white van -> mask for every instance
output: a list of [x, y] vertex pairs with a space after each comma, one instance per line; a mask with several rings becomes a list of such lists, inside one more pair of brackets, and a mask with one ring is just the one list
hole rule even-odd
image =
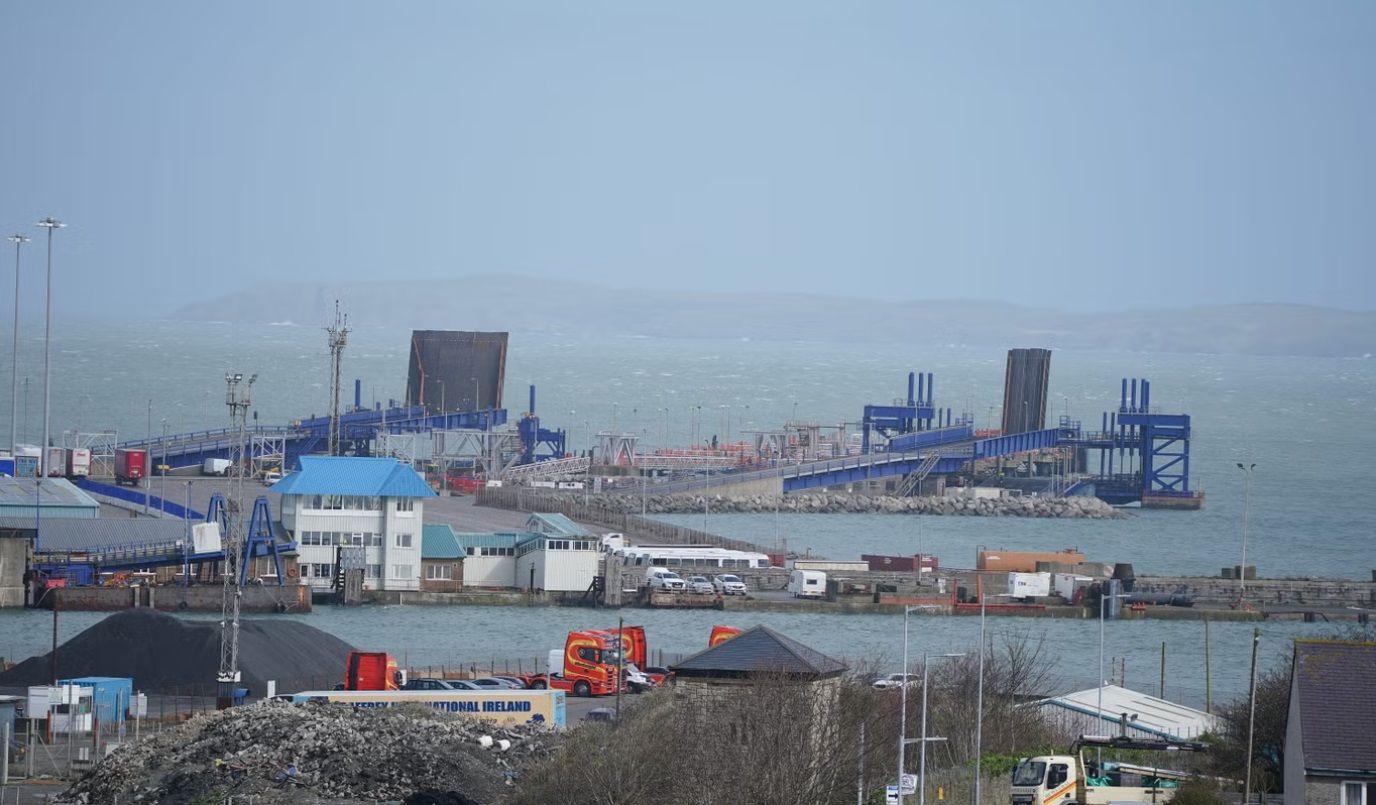
[[653, 566], [647, 569], [647, 584], [653, 590], [660, 590], [674, 592], [682, 592], [686, 590], [686, 582], [676, 573], [664, 567]]
[[206, 458], [203, 462], [201, 470], [202, 474], [208, 476], [227, 476], [231, 465], [231, 461], [227, 459], [215, 458]]
[[820, 571], [798, 570], [793, 570], [790, 575], [788, 590], [796, 598], [821, 598], [825, 596], [826, 590], [826, 574]]

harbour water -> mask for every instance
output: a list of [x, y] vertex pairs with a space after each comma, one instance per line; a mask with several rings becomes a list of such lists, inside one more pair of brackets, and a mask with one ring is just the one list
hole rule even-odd
[[[1369, 579], [1376, 562], [1376, 508], [1369, 479], [1357, 471], [1376, 451], [1376, 360], [1055, 352], [1050, 406], [1097, 427], [1099, 412], [1117, 403], [1119, 377], [1137, 375], [1152, 379], [1155, 407], [1194, 416], [1193, 475], [1209, 496], [1203, 512], [1137, 512], [1122, 520], [1083, 522], [855, 515], [760, 515], [708, 515], [707, 529], [771, 544], [778, 532], [792, 549], [849, 557], [868, 550], [934, 552], [948, 565], [969, 565], [977, 546], [1053, 549], [1075, 545], [1097, 560], [1133, 562], [1139, 573], [1212, 574], [1239, 559], [1242, 497], [1237, 461], [1256, 462], [1248, 559], [1265, 575]], [[569, 427], [574, 449], [586, 448], [590, 432], [611, 427], [638, 432], [649, 445], [773, 426], [789, 418], [855, 422], [866, 402], [885, 402], [902, 393], [908, 369], [934, 371], [939, 402], [974, 413], [981, 428], [994, 418], [1001, 395], [1003, 356], [999, 351], [944, 344], [863, 345], [628, 338], [609, 340], [543, 333], [511, 335], [506, 404], [515, 412], [524, 408], [526, 383], [539, 384], [539, 411], [546, 426]], [[260, 374], [253, 393], [259, 422], [279, 422], [326, 410], [328, 365], [324, 334], [318, 327], [161, 322], [148, 327], [123, 322], [55, 328], [53, 430], [117, 428], [123, 436], [141, 436], [159, 432], [223, 426], [223, 375], [226, 369]], [[570, 627], [616, 615], [582, 610], [508, 607], [379, 607], [351, 610], [320, 609], [306, 620], [357, 645], [399, 652], [415, 665], [540, 657]], [[1144, 621], [1109, 625], [1106, 655], [1126, 657], [1129, 683], [1157, 678], [1161, 641], [1168, 643], [1169, 694], [1200, 704], [1204, 697], [1201, 623]], [[730, 616], [740, 626], [763, 621], [837, 656], [895, 661], [900, 636], [895, 616], [753, 613]], [[358, 328], [344, 357], [345, 377], [362, 377], [364, 403], [403, 396], [408, 328]], [[1004, 618], [990, 621], [994, 632], [1018, 632], [1043, 639], [1067, 687], [1093, 685], [1099, 625], [1092, 621]], [[723, 613], [633, 611], [659, 649], [686, 653], [703, 647], [709, 627]], [[1236, 692], [1245, 686], [1251, 624], [1214, 623], [1215, 692]], [[978, 619], [929, 617], [914, 621], [914, 652], [963, 650], [977, 639]], [[47, 650], [47, 613], [0, 611], [0, 651], [19, 658]], [[42, 383], [37, 341], [27, 340], [21, 353], [21, 376], [30, 380], [24, 432], [37, 441]], [[1290, 636], [1332, 633], [1338, 626], [1266, 621], [1261, 655], [1269, 662], [1283, 657]], [[60, 624], [62, 640], [102, 616], [64, 612]], [[700, 515], [674, 518], [699, 527]]]
[[[1376, 449], [1376, 359], [1333, 359], [1056, 351], [1052, 360], [1050, 408], [1098, 427], [1100, 412], [1116, 404], [1120, 377], [1134, 374], [1152, 379], [1154, 407], [1193, 415], [1192, 476], [1208, 495], [1203, 512], [1140, 511], [1114, 523], [824, 515], [784, 518], [789, 547], [840, 556], [858, 555], [862, 549], [931, 550], [952, 566], [970, 563], [976, 546], [1056, 548], [1074, 546], [1103, 561], [1133, 561], [1139, 572], [1212, 574], [1241, 558], [1242, 477], [1235, 462], [1255, 463], [1248, 558], [1263, 575], [1370, 579], [1376, 560], [1376, 498], [1363, 467]], [[612, 427], [638, 433], [651, 445], [774, 426], [791, 417], [827, 423], [854, 422], [866, 402], [887, 402], [904, 391], [908, 369], [933, 370], [939, 403], [974, 413], [981, 428], [995, 418], [1001, 400], [1003, 355], [997, 350], [919, 342], [901, 345], [849, 345], [728, 340], [590, 339], [546, 333], [512, 334], [505, 403], [515, 413], [525, 408], [525, 384], [537, 382], [543, 424], [569, 428], [574, 449], [587, 448], [590, 432]], [[115, 428], [126, 436], [140, 436], [156, 433], [225, 425], [222, 376], [227, 369], [260, 374], [253, 394], [259, 422], [272, 423], [326, 410], [328, 354], [320, 327], [161, 322], [149, 327], [127, 323], [69, 324], [55, 329], [53, 430]], [[404, 395], [409, 328], [357, 328], [344, 358], [344, 377], [362, 377], [364, 404]], [[21, 353], [21, 376], [30, 378], [25, 434], [36, 443], [41, 425], [41, 356], [31, 338]], [[773, 543], [776, 523], [771, 515], [709, 517], [709, 529]]]
[[[764, 623], [815, 648], [857, 664], [889, 671], [901, 665], [901, 617], [890, 615], [837, 615], [797, 613], [728, 613], [698, 610], [593, 610], [577, 608], [471, 606], [384, 606], [359, 608], [321, 607], [298, 618], [357, 646], [394, 653], [410, 666], [468, 666], [522, 662], [525, 669], [561, 644], [570, 628], [615, 627], [618, 614], [646, 628], [652, 650], [685, 655], [705, 648], [711, 624], [723, 623], [744, 627]], [[1167, 697], [1201, 707], [1205, 703], [1204, 626], [1200, 621], [1141, 620], [1106, 623], [1104, 656], [1108, 665], [1118, 658], [1126, 660], [1126, 682], [1136, 689], [1155, 691], [1159, 682], [1161, 643], [1167, 643]], [[989, 617], [986, 628], [995, 647], [1012, 638], [1037, 642], [1054, 673], [1056, 692], [1094, 686], [1100, 624], [1095, 620], [1012, 617]], [[1260, 660], [1266, 667], [1287, 660], [1292, 637], [1352, 634], [1357, 625], [1306, 624], [1296, 621], [1270, 621], [1261, 623], [1215, 622], [1210, 624], [1214, 702], [1246, 690], [1253, 627], [1262, 629]], [[978, 642], [979, 618], [913, 615], [910, 626], [910, 654], [973, 651]], [[47, 652], [51, 637], [49, 612], [0, 610], [0, 651], [21, 658]], [[62, 642], [104, 617], [106, 613], [61, 613], [58, 638]]]

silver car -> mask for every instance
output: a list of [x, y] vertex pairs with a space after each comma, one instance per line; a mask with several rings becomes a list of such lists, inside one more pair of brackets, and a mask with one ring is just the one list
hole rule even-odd
[[701, 594], [710, 595], [714, 594], [715, 590], [711, 582], [704, 576], [691, 576], [688, 581], [688, 592], [695, 594]]

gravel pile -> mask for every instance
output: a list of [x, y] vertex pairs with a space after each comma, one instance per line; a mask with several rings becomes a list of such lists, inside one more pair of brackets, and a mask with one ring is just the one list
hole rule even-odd
[[[85, 630], [57, 648], [60, 677], [97, 676], [133, 677], [136, 689], [148, 692], [171, 692], [195, 685], [212, 688], [219, 663], [220, 628], [217, 620], [187, 620], [148, 609], [129, 609], [113, 614]], [[342, 678], [350, 645], [329, 634], [304, 623], [283, 619], [247, 619], [241, 621], [239, 663], [244, 683], [256, 697], [266, 694], [266, 680], [276, 680], [279, 691], [327, 688]], [[0, 686], [21, 686], [51, 683], [49, 654], [28, 659], [0, 675]]]
[[194, 718], [176, 729], [113, 752], [63, 795], [63, 803], [157, 802], [177, 804], [252, 796], [261, 805], [279, 803], [407, 801], [433, 803], [492, 803], [501, 801], [521, 772], [549, 758], [559, 735], [539, 726], [505, 727], [416, 707], [364, 710], [338, 704], [293, 705], [279, 702], [266, 702]]

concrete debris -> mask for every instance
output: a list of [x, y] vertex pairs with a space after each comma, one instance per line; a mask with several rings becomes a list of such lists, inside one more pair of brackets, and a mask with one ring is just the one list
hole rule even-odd
[[232, 798], [261, 805], [281, 803], [406, 801], [432, 803], [492, 803], [500, 801], [523, 772], [549, 758], [560, 736], [548, 728], [533, 726], [506, 727], [414, 706], [382, 709], [356, 709], [342, 704], [294, 704], [270, 701], [198, 717], [179, 727], [114, 751], [67, 791], [59, 801], [84, 804], [149, 802], [181, 804]]
[[[711, 495], [706, 504], [712, 513], [773, 513], [777, 509], [785, 513], [855, 513], [1011, 517], [1103, 519], [1121, 517], [1122, 513], [1103, 501], [1091, 496], [1075, 496], [1052, 498], [1014, 497], [1008, 498], [904, 497], [819, 492], [792, 494], [780, 497], [765, 495], [730, 496]], [[646, 495], [644, 511], [657, 514], [701, 514], [704, 510], [704, 500], [700, 494]], [[639, 514], [643, 508], [640, 495], [622, 495], [604, 495], [593, 499], [590, 504], [621, 514]], [[581, 495], [569, 499], [581, 503]]]

